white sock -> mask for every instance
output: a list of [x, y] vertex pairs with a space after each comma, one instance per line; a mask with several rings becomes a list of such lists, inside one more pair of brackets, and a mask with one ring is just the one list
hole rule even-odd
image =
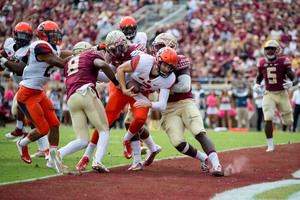
[[143, 139], [143, 141], [148, 147], [151, 152], [155, 152], [157, 149], [156, 145], [153, 140], [150, 134], [149, 137], [145, 139]]
[[95, 149], [97, 146], [96, 144], [90, 142], [88, 145], [84, 154], [83, 157], [88, 157], [89, 159], [90, 161], [91, 159], [91, 158]]
[[20, 146], [28, 146], [29, 143], [31, 143], [30, 139], [26, 137], [24, 138], [20, 141]]
[[23, 133], [28, 133], [26, 126], [23, 126], [22, 129]]
[[198, 150], [197, 151], [195, 158], [201, 161], [202, 162], [203, 162], [209, 157], [204, 153], [203, 153]]
[[60, 149], [59, 150], [61, 159], [68, 155], [76, 152], [84, 148], [88, 145], [89, 141], [81, 139], [78, 139], [70, 142], [65, 146]]
[[273, 142], [273, 138], [269, 138], [268, 140], [267, 138], [267, 143], [269, 148], [273, 149], [274, 147]]
[[220, 165], [218, 156], [216, 152], [213, 152], [209, 154], [208, 157], [213, 166], [214, 167]]
[[134, 163], [140, 163], [141, 161], [141, 151], [140, 142], [139, 140], [137, 141], [131, 141], [130, 145], [131, 145], [134, 155]]
[[18, 121], [16, 121], [16, 126], [18, 129], [22, 129], [23, 125], [23, 121], [16, 120]]
[[99, 137], [97, 147], [97, 151], [96, 151], [94, 160], [97, 162], [101, 163], [106, 151], [109, 141], [109, 132], [110, 134], [109, 130], [105, 130], [107, 131], [99, 132]]
[[124, 137], [125, 142], [127, 140], [131, 140], [131, 139], [135, 134], [132, 133], [128, 130]]
[[46, 136], [44, 136], [42, 137], [35, 142], [38, 144], [38, 147], [40, 151], [44, 151], [48, 149], [49, 148], [49, 144], [48, 137]]

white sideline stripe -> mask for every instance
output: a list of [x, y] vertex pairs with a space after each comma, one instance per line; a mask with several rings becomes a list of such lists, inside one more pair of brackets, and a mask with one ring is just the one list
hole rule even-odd
[[[300, 180], [296, 180], [288, 179], [290, 180], [285, 180], [267, 183], [255, 184], [248, 186], [243, 187], [236, 189], [231, 190], [218, 194], [210, 200], [241, 200], [239, 199], [248, 200], [253, 200], [255, 195], [262, 193], [266, 191], [281, 187], [285, 187], [290, 185], [299, 184], [300, 184]], [[293, 198], [295, 196], [291, 194], [291, 198]], [[299, 199], [299, 195], [298, 198], [296, 199]]]
[[[5, 185], [17, 183], [28, 182], [43, 179], [59, 176], [64, 175], [62, 174], [54, 174], [56, 175], [51, 175], [42, 177], [29, 179], [16, 181], [8, 182], [6, 182], [0, 183], [0, 186]], [[261, 146], [246, 147], [230, 149], [226, 150], [218, 151], [216, 152], [224, 152], [236, 150], [240, 150], [244, 149], [255, 148], [266, 146], [267, 145], [259, 145]], [[189, 157], [185, 155], [183, 156], [178, 156], [165, 158], [159, 159], [155, 159], [155, 161], [159, 161], [169, 159], [174, 159], [178, 158]], [[124, 165], [132, 164], [130, 163], [124, 163], [126, 164], [117, 165], [109, 167], [106, 167], [109, 169], [117, 167], [126, 166]], [[84, 173], [90, 172], [93, 170], [88, 170], [81, 172]], [[284, 145], [288, 143], [283, 143], [281, 144], [275, 144], [278, 145]], [[297, 143], [299, 142], [294, 142]], [[292, 144], [294, 144], [293, 142]]]

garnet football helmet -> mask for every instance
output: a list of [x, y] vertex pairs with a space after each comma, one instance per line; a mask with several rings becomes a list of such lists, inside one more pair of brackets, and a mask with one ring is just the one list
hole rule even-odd
[[162, 33], [157, 36], [156, 37], [153, 42], [151, 46], [151, 54], [154, 55], [163, 47], [169, 47], [175, 50], [177, 50], [177, 39], [172, 35], [168, 33]]
[[266, 43], [264, 47], [264, 52], [265, 56], [269, 59], [267, 60], [273, 60], [278, 57], [278, 56], [281, 52], [281, 48], [279, 44], [276, 40], [270, 40], [267, 42]]
[[107, 36], [105, 41], [106, 45], [106, 51], [112, 56], [117, 58], [119, 57], [123, 57], [127, 51], [128, 49], [128, 43], [126, 37], [122, 32], [118, 30], [113, 30], [115, 31], [111, 31]]
[[83, 52], [88, 49], [91, 49], [92, 47], [92, 45], [90, 43], [83, 41], [76, 43], [73, 48], [73, 55], [77, 55]]
[[128, 40], [132, 40], [136, 35], [137, 31], [137, 24], [135, 20], [133, 20], [135, 19], [129, 16], [125, 16], [127, 17], [123, 17], [120, 22], [120, 28], [125, 35]]
[[[169, 47], [164, 47], [160, 49], [156, 55], [155, 60], [155, 67], [160, 76], [164, 77], [162, 78], [167, 78], [176, 68], [178, 62], [178, 58], [177, 54], [175, 50]], [[164, 63], [171, 67], [169, 72], [167, 72], [161, 69], [161, 64]]]
[[27, 23], [25, 22], [20, 22], [15, 26], [13, 34], [15, 36], [13, 36], [16, 43], [19, 47], [23, 47], [29, 45], [33, 35], [32, 27]]
[[56, 23], [52, 21], [43, 21], [37, 28], [37, 35], [40, 39], [45, 41], [51, 44], [52, 45], [60, 45], [62, 41], [62, 33], [60, 29]]

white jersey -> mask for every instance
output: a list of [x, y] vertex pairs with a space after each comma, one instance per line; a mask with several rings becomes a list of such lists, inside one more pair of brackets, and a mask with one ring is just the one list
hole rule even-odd
[[48, 53], [52, 53], [59, 57], [61, 52], [60, 47], [56, 45], [56, 50], [48, 43], [44, 41], [40, 40], [39, 41], [33, 42], [30, 46], [30, 53], [29, 57], [28, 62], [23, 72], [23, 81], [19, 84], [30, 89], [43, 90], [46, 84], [49, 79], [50, 75], [54, 68], [54, 66], [50, 66], [48, 63], [39, 61], [37, 59], [37, 55], [42, 54]]
[[148, 39], [148, 38], [145, 32], [137, 32], [136, 36], [131, 40], [128, 40], [128, 44], [130, 45], [135, 44], [139, 44], [137, 43], [144, 45], [146, 47], [147, 47]]
[[155, 59], [150, 55], [146, 54], [142, 54], [134, 57], [131, 61], [132, 65], [131, 65], [134, 70], [135, 71], [131, 74], [132, 78], [141, 84], [141, 91], [151, 90], [164, 89], [169, 89], [175, 84], [176, 78], [174, 73], [170, 73], [172, 74], [166, 78], [159, 76], [155, 78], [152, 79], [151, 80], [149, 76], [153, 65], [154, 65]]
[[[29, 51], [29, 47], [30, 45], [25, 46], [20, 48], [16, 51], [14, 49], [15, 42], [13, 38], [7, 38], [4, 44], [4, 50], [7, 55], [8, 55], [7, 59], [11, 61], [23, 61], [23, 58], [28, 55]], [[18, 85], [22, 80], [22, 76], [23, 75], [19, 76], [14, 73], [13, 74], [13, 79]]]

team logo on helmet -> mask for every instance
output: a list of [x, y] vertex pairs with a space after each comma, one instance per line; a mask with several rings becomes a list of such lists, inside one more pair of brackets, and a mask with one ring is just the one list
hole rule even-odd
[[113, 30], [115, 31], [111, 31], [107, 36], [105, 41], [106, 45], [106, 49], [109, 54], [114, 57], [123, 57], [127, 51], [128, 49], [128, 45], [126, 37], [122, 32], [118, 30]]
[[[177, 54], [175, 50], [169, 47], [164, 47], [160, 49], [156, 55], [155, 60], [155, 67], [160, 76], [164, 77], [162, 78], [167, 78], [176, 68], [178, 62], [178, 58]], [[168, 72], [162, 69], [161, 64], [164, 63], [169, 66], [170, 66], [170, 71]]]
[[29, 45], [30, 42], [32, 38], [33, 34], [33, 32], [31, 26], [27, 23], [25, 22], [21, 22], [17, 24], [14, 29], [14, 39], [16, 43], [19, 47], [23, 47]]
[[281, 52], [282, 50], [279, 44], [276, 40], [270, 40], [267, 42], [266, 43], [264, 47], [264, 53], [266, 57], [270, 60], [272, 60], [276, 59]]
[[127, 17], [123, 17], [120, 22], [120, 28], [125, 35], [128, 40], [132, 40], [136, 35], [137, 31], [137, 24], [135, 20], [133, 20], [135, 19], [129, 16], [125, 16]]
[[56, 45], [60, 45], [62, 41], [62, 33], [60, 29], [56, 23], [52, 21], [43, 21], [37, 28], [37, 35], [40, 39], [45, 41], [55, 46]]
[[93, 48], [92, 47], [92, 45], [90, 43], [83, 41], [76, 43], [73, 48], [73, 55], [77, 55], [84, 52], [85, 50]]
[[156, 37], [151, 46], [151, 54], [154, 55], [159, 51], [159, 49], [163, 48], [164, 47], [169, 47], [175, 50], [177, 50], [177, 39], [172, 35], [168, 33], [162, 33], [157, 36]]

